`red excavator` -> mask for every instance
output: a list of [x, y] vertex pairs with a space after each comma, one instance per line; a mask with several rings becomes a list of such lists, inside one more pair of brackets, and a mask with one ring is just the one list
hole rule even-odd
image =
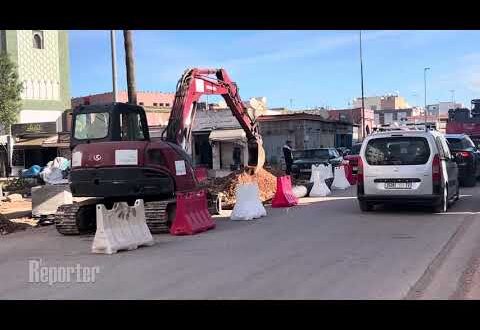
[[167, 232], [175, 217], [175, 192], [195, 191], [202, 188], [191, 159], [187, 152], [190, 147], [190, 139], [198, 101], [202, 95], [221, 95], [247, 135], [249, 159], [246, 170], [252, 173], [263, 167], [265, 156], [256, 120], [249, 113], [239, 95], [238, 87], [229, 77], [224, 69], [201, 69], [196, 68], [186, 70], [178, 82], [175, 97], [168, 124], [160, 138], [150, 138], [145, 111], [141, 106], [122, 103], [80, 106], [74, 110], [71, 137], [72, 159], [72, 169], [70, 175], [70, 187], [74, 197], [93, 197], [78, 203], [59, 206], [55, 219], [56, 227], [61, 234], [72, 235], [95, 231], [96, 204], [112, 205], [116, 202], [125, 201], [131, 203], [136, 199], [144, 199], [146, 221], [151, 233]]

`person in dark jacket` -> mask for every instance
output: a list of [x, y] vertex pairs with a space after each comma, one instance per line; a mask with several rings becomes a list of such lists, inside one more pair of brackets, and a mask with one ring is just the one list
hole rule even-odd
[[285, 145], [282, 148], [286, 166], [286, 174], [289, 175], [291, 174], [291, 169], [293, 161], [292, 146], [292, 142], [288, 140], [287, 140]]

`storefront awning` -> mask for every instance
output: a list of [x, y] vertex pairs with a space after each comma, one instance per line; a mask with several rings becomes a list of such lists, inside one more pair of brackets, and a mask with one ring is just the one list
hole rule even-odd
[[52, 136], [45, 139], [44, 140], [42, 144], [42, 147], [50, 147], [67, 148], [69, 147], [69, 143], [68, 142], [60, 141], [59, 136], [57, 135], [53, 136]]
[[36, 147], [42, 147], [42, 144], [45, 139], [44, 137], [38, 138], [39, 137], [36, 138], [22, 139], [18, 141], [14, 144], [14, 148], [20, 149]]
[[214, 130], [210, 133], [209, 138], [212, 141], [246, 141], [246, 132], [241, 129], [227, 129], [223, 130]]

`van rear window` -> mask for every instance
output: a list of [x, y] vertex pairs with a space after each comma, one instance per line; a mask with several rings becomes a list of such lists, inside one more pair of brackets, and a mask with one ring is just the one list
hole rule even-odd
[[420, 137], [390, 137], [388, 138], [381, 138], [373, 139], [369, 141], [365, 150], [365, 156], [366, 162], [370, 165], [386, 166], [387, 165], [419, 165], [424, 164], [428, 161], [430, 154], [430, 150], [427, 139]]

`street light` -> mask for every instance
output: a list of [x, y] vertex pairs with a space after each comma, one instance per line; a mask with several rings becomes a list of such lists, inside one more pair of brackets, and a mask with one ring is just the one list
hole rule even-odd
[[431, 70], [429, 69], [431, 68], [427, 67], [425, 68], [424, 69], [424, 112], [425, 126], [425, 130], [427, 130], [427, 89], [426, 78], [426, 74], [427, 70]]
[[362, 45], [362, 32], [360, 29], [359, 34], [359, 53], [360, 59], [361, 79], [361, 95], [362, 99], [361, 118], [361, 123], [362, 127], [361, 130], [362, 142], [365, 137], [365, 121], [364, 100], [364, 96], [363, 67]]

